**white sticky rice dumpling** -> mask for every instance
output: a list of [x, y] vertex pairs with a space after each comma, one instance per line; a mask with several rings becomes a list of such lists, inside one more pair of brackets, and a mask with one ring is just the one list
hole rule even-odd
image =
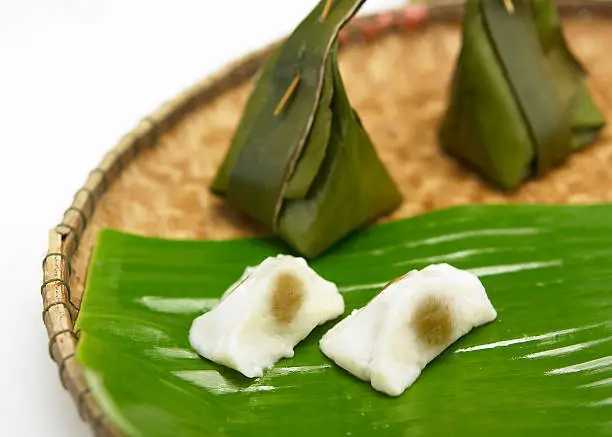
[[192, 324], [189, 335], [190, 345], [203, 357], [236, 370], [248, 377], [259, 377], [279, 359], [293, 357], [295, 345], [305, 338], [316, 326], [340, 316], [344, 310], [344, 302], [335, 284], [324, 279], [311, 269], [303, 258], [284, 255], [266, 258], [259, 266], [247, 268], [242, 277], [225, 292], [219, 304], [208, 312], [196, 318]]
[[373, 388], [391, 396], [399, 396], [418, 378], [423, 368], [451, 344], [475, 327], [493, 321], [497, 315], [477, 275], [453, 267], [447, 264], [435, 264], [418, 271], [412, 271], [390, 283], [364, 307], [354, 311], [325, 334], [320, 341], [321, 351], [337, 364], [360, 379], [370, 382]]

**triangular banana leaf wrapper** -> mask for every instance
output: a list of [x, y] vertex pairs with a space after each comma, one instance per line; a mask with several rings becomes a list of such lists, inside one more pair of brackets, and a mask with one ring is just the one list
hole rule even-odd
[[[396, 208], [401, 202], [401, 195], [376, 153], [371, 141], [347, 98], [338, 67], [336, 38], [339, 30], [358, 10], [363, 1], [339, 0], [328, 4], [323, 0], [269, 59], [261, 71], [229, 150], [213, 182], [211, 190], [280, 236], [299, 254], [308, 257], [315, 257], [351, 232]], [[299, 82], [279, 111], [279, 105], [299, 74]]]
[[585, 70], [569, 49], [563, 35], [555, 4], [551, 1], [512, 0], [510, 11], [503, 0], [468, 0], [463, 21], [463, 42], [451, 86], [449, 107], [440, 128], [440, 140], [442, 148], [503, 189], [514, 189], [528, 178], [540, 176], [559, 164], [573, 152], [596, 140], [605, 123], [603, 116], [595, 104], [585, 84]]

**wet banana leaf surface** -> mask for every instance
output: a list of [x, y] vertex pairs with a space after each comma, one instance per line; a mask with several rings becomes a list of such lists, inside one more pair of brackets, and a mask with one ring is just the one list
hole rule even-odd
[[95, 247], [77, 328], [80, 333], [77, 357], [84, 366], [94, 397], [127, 435], [156, 436], [424, 436], [489, 435], [604, 436], [612, 433], [612, 205], [590, 206], [474, 206], [449, 209], [372, 227], [346, 240], [310, 264], [319, 274], [337, 284], [346, 302], [346, 313], [364, 305], [389, 281], [409, 271], [442, 261], [478, 274], [498, 312], [498, 318], [457, 341], [427, 366], [417, 381], [399, 398], [386, 397], [333, 364], [318, 349], [318, 340], [338, 319], [316, 329], [295, 348], [295, 358], [281, 360], [261, 378], [251, 379], [199, 357], [189, 346], [188, 333], [193, 319], [214, 306], [224, 291], [251, 265], [256, 265], [268, 256], [293, 252], [278, 239], [243, 239], [227, 241], [175, 241], [134, 236], [111, 230], [101, 231]]
[[401, 202], [399, 191], [378, 157], [370, 139], [348, 101], [338, 67], [336, 38], [340, 29], [359, 9], [365, 1], [347, 0], [322, 0], [268, 60], [259, 75], [229, 149], [211, 187], [213, 192], [272, 231], [304, 257], [317, 257], [337, 241], [371, 221], [394, 210]]
[[605, 123], [585, 84], [585, 70], [569, 49], [563, 34], [554, 2], [548, 0], [533, 2], [529, 0], [493, 1], [469, 0], [463, 21], [463, 43], [451, 86], [449, 107], [440, 128], [440, 140], [443, 149], [475, 169], [488, 179], [504, 189], [514, 189], [528, 178], [540, 176], [556, 166], [561, 165], [572, 152], [586, 146], [597, 139]]

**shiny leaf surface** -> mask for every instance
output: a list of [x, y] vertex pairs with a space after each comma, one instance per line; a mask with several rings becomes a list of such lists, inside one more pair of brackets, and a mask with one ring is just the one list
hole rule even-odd
[[212, 306], [227, 287], [236, 280], [246, 267], [288, 249], [276, 239], [254, 239], [210, 242], [176, 241], [138, 237], [109, 230], [101, 231], [92, 260], [78, 328], [81, 332], [77, 358], [87, 367], [93, 395], [103, 404], [106, 412], [130, 434], [148, 436], [444, 436], [473, 435], [604, 436], [612, 432], [612, 205], [592, 206], [475, 206], [450, 209], [372, 227], [346, 240], [310, 264], [318, 273], [337, 283], [345, 299], [348, 312], [365, 304], [386, 282], [414, 268], [442, 261], [478, 273], [499, 315], [497, 320], [460, 339], [426, 367], [418, 381], [399, 398], [386, 397], [334, 365], [317, 348], [318, 339], [333, 322], [316, 330], [296, 348], [294, 358], [281, 361], [262, 378], [251, 380], [197, 356], [187, 343], [191, 320]]

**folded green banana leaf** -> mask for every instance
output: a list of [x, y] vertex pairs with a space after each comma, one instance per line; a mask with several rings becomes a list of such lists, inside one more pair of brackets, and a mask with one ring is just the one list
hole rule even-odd
[[593, 101], [584, 81], [586, 71], [569, 49], [563, 34], [554, 1], [512, 0], [513, 10], [508, 10], [502, 0], [468, 0], [463, 21], [463, 37], [462, 46], [451, 86], [449, 106], [440, 127], [440, 143], [444, 150], [470, 166], [503, 189], [514, 189], [528, 178], [540, 176], [561, 163], [574, 151], [595, 141], [605, 124], [603, 116]]
[[307, 257], [316, 257], [348, 234], [397, 207], [401, 202], [401, 195], [376, 153], [371, 141], [347, 98], [338, 67], [336, 38], [340, 29], [358, 10], [364, 1], [349, 0], [325, 1], [320, 2], [264, 65], [245, 109], [229, 150], [211, 186], [211, 191], [253, 218], [281, 237], [298, 253]]

